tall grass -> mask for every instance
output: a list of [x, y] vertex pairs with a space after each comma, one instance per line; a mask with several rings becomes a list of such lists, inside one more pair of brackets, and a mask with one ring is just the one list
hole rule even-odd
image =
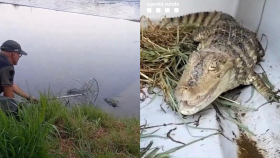
[[139, 119], [135, 118], [116, 118], [105, 112], [92, 106], [86, 105], [81, 105], [69, 108], [65, 107], [61, 101], [55, 100], [47, 100], [46, 95], [41, 95], [39, 104], [32, 103], [30, 106], [24, 107], [20, 110], [17, 116], [0, 111], [0, 157], [3, 158], [51, 158], [56, 157], [60, 158], [67, 157], [115, 157], [113, 158], [139, 157], [139, 139], [140, 135], [139, 130]]

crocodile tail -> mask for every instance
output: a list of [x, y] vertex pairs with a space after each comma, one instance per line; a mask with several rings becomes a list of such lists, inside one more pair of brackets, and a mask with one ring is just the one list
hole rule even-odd
[[164, 18], [160, 21], [159, 26], [161, 28], [168, 26], [172, 26], [181, 25], [198, 27], [201, 26], [207, 26], [216, 24], [219, 20], [234, 20], [234, 18], [232, 16], [222, 12], [213, 11], [210, 11], [206, 12], [198, 12], [185, 15], [177, 17], [165, 18]]

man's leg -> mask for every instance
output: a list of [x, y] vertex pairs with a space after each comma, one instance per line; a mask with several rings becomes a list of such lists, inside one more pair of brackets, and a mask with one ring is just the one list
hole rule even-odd
[[5, 96], [0, 96], [0, 106], [3, 111], [4, 109], [4, 112], [9, 112], [16, 113], [18, 112], [18, 108], [20, 101], [17, 100], [13, 98], [3, 97]]

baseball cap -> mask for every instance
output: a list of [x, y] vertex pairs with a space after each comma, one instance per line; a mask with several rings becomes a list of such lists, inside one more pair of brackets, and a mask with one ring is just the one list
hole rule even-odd
[[11, 40], [8, 40], [6, 41], [2, 44], [1, 49], [2, 51], [13, 52], [17, 52], [23, 55], [27, 55], [27, 53], [21, 49], [21, 48], [20, 44], [15, 41]]

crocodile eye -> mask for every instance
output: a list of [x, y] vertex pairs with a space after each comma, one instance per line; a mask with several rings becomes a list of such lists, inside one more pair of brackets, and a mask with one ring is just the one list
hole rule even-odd
[[186, 90], [188, 90], [188, 88], [184, 86], [179, 87], [175, 88], [175, 90], [181, 93], [182, 93]]
[[216, 70], [218, 66], [218, 62], [217, 61], [213, 61], [210, 65], [208, 69], [208, 70], [212, 71]]
[[217, 58], [213, 59], [210, 65], [209, 66], [208, 70], [211, 71], [218, 71], [221, 64], [224, 64], [226, 61], [226, 59], [222, 57]]

